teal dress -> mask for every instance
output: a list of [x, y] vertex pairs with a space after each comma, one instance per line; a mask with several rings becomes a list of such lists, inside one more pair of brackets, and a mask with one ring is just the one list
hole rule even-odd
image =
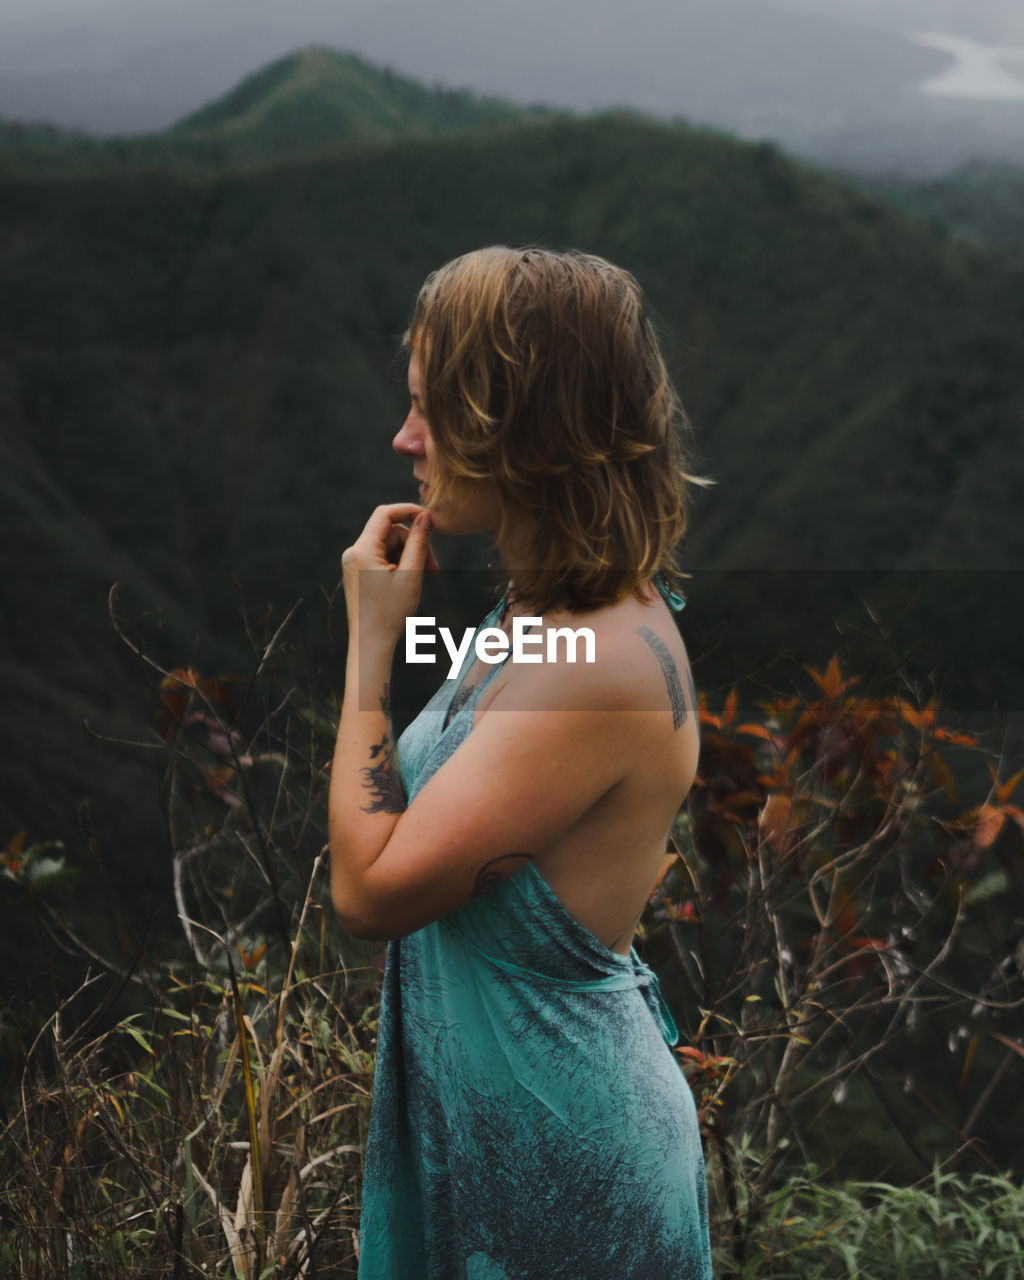
[[[390, 946], [383, 984], [371, 1120], [366, 1153], [360, 1245], [359, 1280], [708, 1280], [711, 1274], [703, 1161], [693, 1096], [670, 1049], [678, 1035], [652, 972], [634, 953], [627, 957], [610, 950], [569, 914], [531, 862], [484, 895]], [[499, 667], [494, 666], [446, 724], [458, 681], [447, 681], [399, 740], [399, 760], [410, 800], [466, 738], [472, 727], [475, 702]], [[480, 625], [495, 625], [501, 604]]]

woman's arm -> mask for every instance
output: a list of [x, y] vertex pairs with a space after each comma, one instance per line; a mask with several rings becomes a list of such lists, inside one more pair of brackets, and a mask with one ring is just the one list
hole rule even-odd
[[370, 644], [366, 622], [360, 629], [359, 662], [351, 669], [332, 777], [330, 823], [333, 905], [344, 928], [354, 936], [379, 939], [401, 937], [448, 913], [550, 849], [627, 775], [642, 748], [671, 731], [669, 708], [638, 710], [631, 669], [645, 654], [640, 638], [630, 637], [636, 653], [609, 652], [606, 665], [576, 667], [570, 680], [560, 665], [532, 667], [507, 707], [500, 695], [467, 738], [406, 806], [399, 790], [384, 696], [393, 639]]
[[[408, 614], [415, 613], [424, 567], [436, 567], [428, 545], [430, 516], [414, 503], [377, 507], [357, 542], [344, 553], [342, 559], [349, 629], [349, 641], [343, 703], [332, 767], [328, 806], [332, 898], [342, 903], [383, 850], [406, 803], [395, 753], [390, 717], [389, 682], [393, 652]], [[413, 518], [409, 529], [399, 522]]]
[[332, 774], [329, 802], [332, 901], [342, 926], [354, 936], [378, 939], [401, 937], [461, 907], [467, 900], [551, 849], [654, 752], [677, 751], [678, 726], [660, 674], [641, 635], [629, 628], [604, 641], [598, 663], [573, 666], [571, 679], [560, 663], [526, 667], [513, 688], [499, 694], [467, 738], [407, 805], [401, 788], [387, 708], [387, 685], [394, 645], [418, 600], [422, 567], [430, 567], [426, 526], [415, 522], [409, 531], [397, 523], [421, 508], [407, 505], [379, 508], [346, 558], [345, 577], [351, 631], [345, 695]]
[[[381, 939], [400, 937], [442, 917], [547, 851], [621, 780], [627, 768], [627, 757], [642, 729], [633, 726], [645, 713], [563, 705], [534, 710], [489, 709], [467, 738], [392, 822], [391, 832], [379, 854], [356, 873], [332, 879], [333, 903], [342, 925], [353, 936]], [[564, 686], [552, 694], [558, 700]]]

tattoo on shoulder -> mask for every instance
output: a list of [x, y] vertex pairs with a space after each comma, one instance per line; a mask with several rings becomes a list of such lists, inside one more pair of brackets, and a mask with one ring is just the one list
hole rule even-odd
[[371, 793], [370, 803], [362, 808], [364, 813], [402, 813], [407, 808], [403, 785], [394, 753], [390, 728], [390, 694], [389, 685], [385, 684], [379, 704], [388, 724], [380, 741], [370, 747], [370, 759], [372, 763], [361, 770], [364, 784]]
[[676, 730], [686, 723], [688, 716], [687, 704], [676, 665], [667, 646], [650, 628], [645, 626], [638, 629], [637, 633], [653, 652], [661, 668], [666, 685], [673, 715], [673, 730]]
[[481, 867], [476, 876], [473, 890], [470, 897], [474, 899], [480, 897], [518, 869], [512, 862], [517, 861], [522, 864], [532, 861], [532, 855], [523, 853], [508, 853], [496, 857], [490, 860]]

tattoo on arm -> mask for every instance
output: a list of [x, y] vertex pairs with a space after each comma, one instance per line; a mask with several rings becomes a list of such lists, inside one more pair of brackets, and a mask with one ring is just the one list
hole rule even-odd
[[386, 722], [386, 727], [380, 742], [370, 747], [370, 760], [376, 762], [361, 769], [364, 784], [371, 794], [370, 802], [361, 810], [366, 813], [385, 813], [394, 814], [404, 812], [407, 806], [404, 789], [391, 738], [390, 719], [390, 694], [389, 685], [385, 684], [380, 703]]
[[676, 730], [686, 723], [688, 716], [688, 708], [677, 668], [669, 650], [662, 640], [649, 628], [645, 626], [638, 629], [637, 633], [653, 652], [661, 668], [666, 685], [673, 715], [673, 730]]
[[515, 867], [508, 867], [498, 870], [498, 864], [506, 863], [511, 860], [532, 861], [532, 855], [523, 853], [510, 853], [494, 857], [482, 866], [476, 876], [473, 890], [470, 896], [474, 899], [481, 896], [511, 874]]

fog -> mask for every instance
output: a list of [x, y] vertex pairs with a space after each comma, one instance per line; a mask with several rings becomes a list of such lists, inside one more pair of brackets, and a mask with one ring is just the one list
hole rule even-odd
[[422, 81], [581, 110], [619, 106], [720, 126], [748, 138], [769, 138], [813, 159], [863, 168], [938, 171], [975, 155], [1024, 161], [1024, 62], [1014, 56], [1024, 45], [1024, 11], [1001, 0], [630, 0], [545, 0], [430, 0], [250, 0], [0, 0], [0, 116], [51, 122], [103, 134], [144, 132], [163, 128], [224, 92], [250, 71], [305, 44], [320, 43], [354, 52]]

